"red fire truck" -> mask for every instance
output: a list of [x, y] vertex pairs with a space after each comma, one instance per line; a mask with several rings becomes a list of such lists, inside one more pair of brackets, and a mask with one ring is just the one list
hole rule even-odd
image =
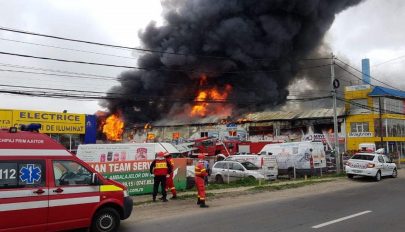
[[194, 147], [197, 148], [194, 152], [197, 153], [204, 153], [208, 156], [214, 156], [220, 154], [222, 154], [226, 156], [233, 155], [240, 153], [253, 154], [257, 154], [261, 151], [264, 146], [268, 144], [280, 143], [284, 141], [259, 141], [255, 142], [249, 141], [243, 141], [235, 140], [221, 141], [216, 138], [211, 138], [205, 137], [207, 138], [202, 138], [194, 140]]
[[62, 146], [46, 135], [33, 132], [19, 131], [14, 127], [8, 130], [0, 129], [0, 231], [57, 231], [88, 227], [92, 231], [117, 231], [120, 221], [129, 217], [132, 211], [133, 203], [132, 199], [128, 196], [127, 189], [124, 185], [112, 180], [106, 179], [88, 165], [71, 154]]

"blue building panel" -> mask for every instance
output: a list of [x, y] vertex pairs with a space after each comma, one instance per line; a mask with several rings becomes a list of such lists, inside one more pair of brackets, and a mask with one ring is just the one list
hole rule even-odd
[[393, 97], [398, 98], [405, 99], [405, 91], [402, 91], [388, 88], [379, 86], [375, 86], [373, 90], [369, 95], [369, 96], [374, 97], [379, 97], [377, 96], [384, 97], [382, 96], [389, 97]]
[[94, 144], [96, 143], [97, 127], [97, 120], [95, 115], [86, 115], [86, 119], [85, 117], [86, 123], [86, 127], [84, 139], [84, 144]]
[[362, 59], [362, 76], [363, 84], [371, 84], [370, 75], [370, 64], [369, 59]]

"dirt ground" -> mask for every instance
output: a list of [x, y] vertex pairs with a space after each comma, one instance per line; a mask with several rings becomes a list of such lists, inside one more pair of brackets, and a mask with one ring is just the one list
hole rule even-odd
[[[200, 209], [196, 204], [196, 199], [172, 200], [166, 203], [161, 202], [155, 203], [146, 203], [142, 205], [134, 206], [134, 210], [130, 218], [123, 223], [129, 223], [129, 224], [163, 218], [178, 217], [182, 215], [188, 215], [205, 213], [208, 211], [228, 209], [234, 207], [239, 207], [248, 204], [253, 204], [263, 202], [272, 202], [323, 194], [335, 191], [348, 190], [354, 188], [360, 188], [364, 186], [377, 184], [371, 180], [350, 180], [346, 178], [338, 178], [331, 182], [318, 183], [313, 185], [308, 185], [303, 187], [274, 191], [254, 192], [250, 191], [230, 192], [221, 194], [221, 196], [216, 195], [213, 197], [207, 197], [207, 203], [210, 207], [206, 209]], [[405, 169], [401, 169], [398, 174], [398, 178], [405, 178]]]

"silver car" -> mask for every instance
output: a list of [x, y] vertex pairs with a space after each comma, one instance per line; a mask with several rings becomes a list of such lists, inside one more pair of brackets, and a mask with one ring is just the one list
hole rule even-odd
[[231, 161], [218, 161], [213, 165], [210, 177], [210, 182], [223, 183], [228, 181], [233, 181], [248, 178], [256, 180], [264, 180], [265, 176], [260, 172], [260, 168], [252, 163], [247, 161], [243, 162]]

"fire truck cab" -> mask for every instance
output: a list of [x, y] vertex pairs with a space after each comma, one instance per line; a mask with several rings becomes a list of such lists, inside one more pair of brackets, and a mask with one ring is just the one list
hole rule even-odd
[[105, 178], [85, 163], [70, 153], [62, 146], [46, 135], [38, 133], [25, 131], [17, 131], [16, 127], [8, 129], [0, 129], [0, 231], [54, 231], [69, 230], [79, 228], [90, 228], [90, 231], [117, 231], [121, 220], [128, 218], [132, 212], [133, 202], [127, 193], [127, 188], [120, 183]]

